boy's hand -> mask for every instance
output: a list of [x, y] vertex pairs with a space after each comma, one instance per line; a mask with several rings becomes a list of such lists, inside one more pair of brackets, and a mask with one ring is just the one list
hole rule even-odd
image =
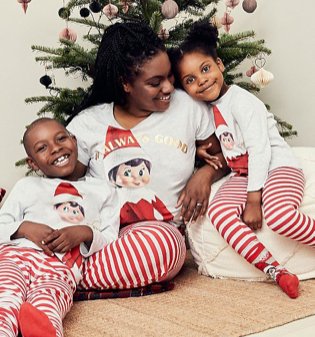
[[220, 168], [222, 168], [222, 164], [217, 156], [213, 156], [209, 154], [207, 150], [208, 150], [212, 147], [212, 143], [208, 143], [210, 144], [206, 144], [198, 146], [196, 150], [196, 153], [198, 157], [205, 161], [205, 162], [216, 170], [217, 170]]
[[52, 251], [45, 245], [44, 238], [53, 233], [54, 229], [45, 224], [32, 222], [30, 221], [23, 221], [20, 226], [16, 233], [11, 237], [12, 239], [23, 238], [23, 237], [35, 243], [38, 247], [42, 248], [45, 253], [50, 256], [54, 255], [53, 251]]
[[44, 240], [47, 246], [51, 251], [59, 253], [65, 253], [73, 248], [77, 246], [84, 241], [89, 245], [93, 238], [93, 234], [92, 230], [89, 226], [79, 225], [77, 226], [70, 226], [55, 230], [47, 236]]
[[242, 215], [243, 222], [250, 228], [253, 230], [261, 229], [262, 225], [263, 218], [261, 204], [261, 191], [256, 191], [258, 192], [248, 192], [247, 200], [244, 211]]

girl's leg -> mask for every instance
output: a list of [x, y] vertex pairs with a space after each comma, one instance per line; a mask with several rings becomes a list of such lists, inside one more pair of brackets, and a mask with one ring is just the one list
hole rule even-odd
[[280, 167], [270, 172], [263, 192], [263, 205], [264, 215], [268, 226], [277, 233], [311, 246], [315, 246], [315, 220], [304, 214], [299, 212], [299, 207], [302, 201], [305, 181], [304, 176], [302, 171], [298, 169], [290, 167]]
[[41, 253], [36, 253], [36, 260], [32, 259], [32, 275], [30, 287], [27, 294], [26, 302], [22, 305], [20, 313], [19, 320], [23, 337], [47, 336], [52, 337], [63, 337], [63, 331], [62, 320], [71, 307], [74, 292], [76, 288], [75, 282], [72, 274], [68, 267], [61, 262], [57, 257], [48, 257]]
[[123, 229], [119, 238], [88, 258], [84, 263], [83, 274], [83, 279], [79, 286], [82, 289], [128, 289], [147, 285], [154, 282], [158, 282], [172, 279], [179, 271], [184, 263], [186, 252], [184, 238], [175, 227], [167, 223], [156, 221], [150, 222], [143, 222], [129, 226]]
[[275, 260], [273, 256], [259, 240], [255, 234], [247, 225], [242, 222], [241, 217], [246, 203], [247, 195], [247, 177], [233, 176], [226, 183], [221, 186], [210, 205], [208, 214], [211, 222], [222, 236], [234, 250], [257, 268], [267, 274], [279, 284], [283, 291], [293, 298], [298, 296], [298, 280], [296, 276], [291, 274]]
[[18, 316], [21, 304], [22, 304], [26, 296], [28, 281], [26, 269], [22, 262], [19, 259], [19, 254], [8, 254], [11, 247], [1, 247], [0, 250], [0, 335], [3, 337], [14, 337], [18, 335]]

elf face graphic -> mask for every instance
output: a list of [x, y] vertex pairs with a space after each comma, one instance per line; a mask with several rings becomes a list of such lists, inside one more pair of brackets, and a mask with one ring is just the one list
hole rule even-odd
[[73, 224], [80, 224], [84, 220], [85, 216], [83, 207], [79, 203], [79, 201], [82, 201], [82, 197], [74, 186], [70, 183], [62, 182], [57, 187], [55, 191], [54, 198], [54, 207], [63, 221]]
[[234, 147], [234, 141], [233, 136], [228, 127], [228, 126], [217, 106], [213, 106], [214, 122], [215, 122], [216, 134], [221, 143], [224, 147], [224, 148], [228, 150], [232, 150]]
[[124, 130], [116, 128], [110, 126], [107, 131], [104, 149], [104, 155], [103, 160], [106, 172], [108, 172], [108, 179], [118, 187], [135, 188], [139, 188], [147, 185], [150, 181], [150, 176], [151, 164], [148, 157], [140, 146], [138, 142], [130, 130]]

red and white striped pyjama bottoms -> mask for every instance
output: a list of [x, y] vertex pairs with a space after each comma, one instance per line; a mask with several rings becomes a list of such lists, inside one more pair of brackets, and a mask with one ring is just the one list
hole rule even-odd
[[[82, 267], [82, 280], [79, 284], [80, 289], [123, 289], [132, 288], [156, 282], [172, 279], [180, 270], [185, 260], [186, 250], [183, 237], [175, 227], [166, 223], [155, 221], [153, 222], [143, 222], [125, 227], [121, 232], [119, 238], [88, 258], [84, 260]], [[73, 294], [75, 290], [75, 281], [69, 268], [62, 263], [55, 257], [49, 257], [42, 252], [31, 249], [12, 246], [0, 246], [0, 325], [1, 337], [10, 337], [17, 336], [18, 330], [17, 317], [21, 304], [26, 301], [45, 313], [49, 317], [57, 332], [58, 337], [63, 337], [62, 320], [71, 307]]]
[[[279, 167], [269, 172], [267, 180], [263, 189], [262, 199], [264, 216], [267, 224], [270, 228], [280, 234], [309, 245], [315, 245], [315, 239], [314, 234], [315, 228], [315, 223], [313, 219], [304, 214], [300, 213], [298, 209], [301, 203], [303, 197], [304, 183], [304, 176], [302, 171], [298, 169], [290, 167]], [[232, 176], [228, 181], [223, 184], [214, 197], [209, 206], [208, 215], [212, 223], [226, 241], [242, 256], [251, 263], [266, 249], [251, 229], [247, 225], [242, 222], [241, 217], [246, 203], [248, 178], [241, 176]]]

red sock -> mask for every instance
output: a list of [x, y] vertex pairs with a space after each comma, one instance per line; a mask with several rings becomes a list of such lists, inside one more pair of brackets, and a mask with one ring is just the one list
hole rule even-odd
[[276, 277], [276, 281], [282, 290], [291, 298], [297, 298], [299, 295], [298, 289], [299, 287], [299, 281], [296, 275], [290, 273], [286, 271], [280, 271]]
[[29, 303], [25, 302], [21, 306], [19, 314], [19, 324], [21, 332], [23, 337], [56, 337], [56, 331], [46, 314], [42, 312]]

